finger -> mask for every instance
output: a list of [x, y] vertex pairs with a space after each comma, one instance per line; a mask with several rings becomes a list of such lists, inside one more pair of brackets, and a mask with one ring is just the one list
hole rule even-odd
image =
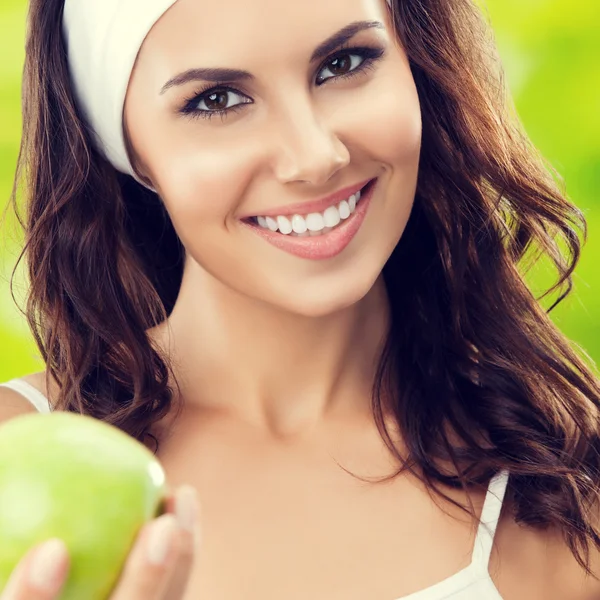
[[175, 516], [167, 512], [144, 526], [133, 549], [129, 555], [122, 572], [111, 600], [157, 600], [162, 599], [179, 554], [179, 537], [180, 533]]
[[0, 600], [54, 600], [58, 595], [67, 577], [70, 565], [67, 548], [61, 540], [53, 538], [29, 551], [14, 570], [1, 596]]
[[176, 510], [176, 496], [177, 490], [175, 491], [169, 491], [166, 495], [164, 499], [162, 504], [164, 511], [162, 514], [166, 513], [170, 513], [175, 514]]
[[184, 485], [178, 491], [174, 508], [181, 530], [179, 555], [164, 595], [164, 600], [179, 600], [183, 598], [188, 585], [195, 558], [199, 552], [200, 536], [199, 507], [196, 490], [192, 486]]

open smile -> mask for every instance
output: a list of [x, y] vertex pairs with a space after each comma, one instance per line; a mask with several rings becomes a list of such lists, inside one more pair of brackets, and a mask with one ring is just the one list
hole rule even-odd
[[377, 178], [371, 180], [356, 193], [341, 201], [328, 207], [324, 211], [300, 215], [255, 216], [243, 219], [242, 223], [249, 226], [253, 231], [278, 248], [300, 257], [312, 259], [326, 259], [337, 255], [347, 246], [359, 230], [365, 216], [377, 183]]

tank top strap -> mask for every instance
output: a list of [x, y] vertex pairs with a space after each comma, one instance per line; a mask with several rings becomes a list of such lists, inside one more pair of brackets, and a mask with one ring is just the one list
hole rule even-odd
[[472, 558], [472, 564], [488, 573], [488, 566], [493, 544], [494, 538], [504, 499], [510, 473], [506, 470], [501, 470], [490, 480], [481, 515], [481, 522], [478, 527]]
[[23, 379], [19, 378], [15, 378], [6, 382], [0, 384], [0, 385], [14, 390], [19, 393], [35, 407], [40, 413], [51, 413], [51, 407], [48, 400], [44, 394], [43, 394], [32, 385]]

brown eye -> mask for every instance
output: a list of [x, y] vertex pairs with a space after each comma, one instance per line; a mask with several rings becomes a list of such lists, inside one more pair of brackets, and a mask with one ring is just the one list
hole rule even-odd
[[[242, 94], [231, 89], [225, 88], [219, 88], [197, 95], [187, 103], [189, 107], [185, 110], [195, 111], [198, 110], [207, 113], [221, 113], [232, 109], [242, 104], [250, 103], [248, 98]], [[236, 103], [236, 95], [240, 101]], [[204, 105], [203, 108], [199, 108], [199, 105]]]
[[329, 68], [334, 75], [343, 74], [347, 72], [351, 66], [351, 60], [349, 59], [349, 55], [344, 55], [344, 56], [336, 58], [328, 64], [333, 66]]
[[205, 97], [205, 101], [207, 108], [212, 109], [221, 110], [227, 107], [228, 99], [228, 91], [218, 91], [220, 92], [215, 92]]
[[347, 77], [355, 71], [360, 71], [363, 64], [364, 63], [369, 61], [369, 57], [364, 55], [363, 53], [352, 53], [348, 52], [345, 54], [341, 54], [328, 61], [328, 62], [321, 72], [329, 71], [331, 75], [326, 77], [319, 75], [316, 82], [319, 84], [329, 79], [337, 77]]

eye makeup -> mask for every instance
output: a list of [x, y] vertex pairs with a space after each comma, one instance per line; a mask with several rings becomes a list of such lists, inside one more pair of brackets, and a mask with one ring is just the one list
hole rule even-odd
[[[253, 103], [249, 97], [237, 89], [230, 86], [224, 81], [216, 84], [212, 82], [202, 88], [195, 90], [193, 94], [185, 99], [181, 108], [177, 112], [188, 118], [194, 119], [199, 118], [210, 119], [219, 114], [222, 120], [229, 114], [243, 109], [244, 105]], [[376, 64], [385, 54], [385, 48], [377, 46], [355, 46], [353, 47], [342, 47], [326, 59], [319, 68], [318, 73], [331, 68], [330, 66], [334, 61], [348, 57], [357, 57], [361, 59], [359, 64], [346, 73], [331, 76], [319, 81], [319, 77], [316, 78], [316, 85], [320, 86], [330, 81], [345, 80], [362, 75], [375, 68]], [[248, 99], [232, 106], [214, 109], [201, 109], [197, 106], [212, 96], [234, 94]]]

